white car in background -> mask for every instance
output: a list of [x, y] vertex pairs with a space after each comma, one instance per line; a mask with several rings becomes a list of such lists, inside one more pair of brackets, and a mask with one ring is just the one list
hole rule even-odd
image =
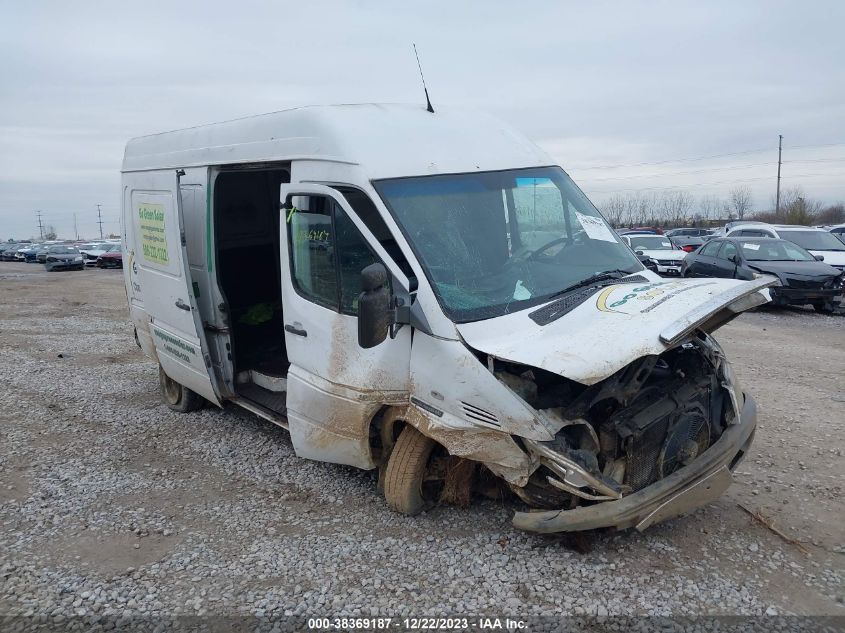
[[110, 243], [104, 242], [94, 244], [89, 248], [79, 250], [82, 255], [86, 266], [95, 266], [98, 258], [104, 253], [116, 250], [120, 250], [120, 243]]
[[784, 239], [800, 246], [815, 256], [823, 258], [822, 261], [841, 270], [845, 270], [845, 245], [832, 233], [824, 229], [799, 225], [744, 224], [735, 226], [728, 232], [728, 236], [735, 237], [768, 237]]
[[681, 267], [687, 252], [674, 245], [670, 238], [662, 235], [642, 234], [626, 234], [621, 236], [628, 246], [638, 255], [647, 257], [656, 268], [656, 272], [661, 275], [674, 276], [680, 276]]

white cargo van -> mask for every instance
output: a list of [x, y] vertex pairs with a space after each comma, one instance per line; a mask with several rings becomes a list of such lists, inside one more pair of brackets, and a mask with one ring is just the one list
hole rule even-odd
[[288, 429], [298, 456], [379, 471], [389, 506], [413, 515], [445, 496], [466, 500], [475, 488], [510, 490], [527, 505], [513, 520], [520, 528], [544, 532], [580, 530], [606, 526], [642, 528], [710, 501], [731, 483], [731, 470], [749, 447], [755, 426], [755, 403], [741, 391], [721, 349], [709, 333], [742, 311], [767, 301], [767, 280], [665, 280], [646, 270], [554, 160], [509, 127], [478, 112], [393, 105], [307, 107], [134, 139], [126, 147], [122, 171], [124, 271], [131, 315], [142, 350], [159, 364], [162, 394], [169, 407], [186, 412], [205, 403], [234, 403]]

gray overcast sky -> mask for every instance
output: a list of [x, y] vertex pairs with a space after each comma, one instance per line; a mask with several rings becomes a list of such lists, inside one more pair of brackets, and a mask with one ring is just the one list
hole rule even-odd
[[[388, 2], [189, 2], [30, 2], [0, 1], [0, 238], [37, 235], [35, 209], [65, 237], [71, 237], [75, 211], [82, 236], [96, 236], [96, 203], [102, 203], [106, 230], [118, 231], [119, 171], [125, 142], [129, 137], [312, 103], [420, 102], [422, 95], [410, 42], [417, 42], [433, 103], [480, 106], [512, 123], [552, 154], [598, 204], [614, 192], [679, 187], [695, 195], [724, 194], [740, 180], [753, 189], [755, 209], [768, 207], [774, 194], [778, 133], [784, 134], [784, 186], [801, 185], [809, 196], [826, 201], [845, 200], [845, 2], [601, 2]], [[717, 159], [644, 165], [636, 164], [743, 152]]]

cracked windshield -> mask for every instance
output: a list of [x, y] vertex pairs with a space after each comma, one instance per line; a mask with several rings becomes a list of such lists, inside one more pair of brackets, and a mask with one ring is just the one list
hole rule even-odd
[[643, 270], [641, 264], [617, 236], [586, 197], [559, 167], [542, 168], [385, 180], [374, 183], [419, 257], [446, 313], [456, 322], [474, 321], [514, 312], [543, 302], [571, 286], [598, 273], [620, 270], [622, 274]]

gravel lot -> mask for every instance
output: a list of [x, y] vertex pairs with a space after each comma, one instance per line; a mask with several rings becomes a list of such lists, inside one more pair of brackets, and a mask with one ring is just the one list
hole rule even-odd
[[[730, 491], [713, 505], [645, 532], [606, 533], [576, 540], [523, 534], [510, 527], [511, 506], [479, 500], [469, 509], [439, 507], [421, 517], [408, 518], [391, 513], [376, 490], [374, 474], [295, 458], [286, 431], [234, 407], [178, 415], [159, 403], [157, 369], [135, 346], [125, 307], [125, 294], [120, 271], [45, 273], [42, 266], [0, 262], [0, 613], [80, 618], [86, 622], [111, 616], [195, 614], [321, 615], [573, 614], [844, 614], [845, 517], [843, 511], [845, 396], [845, 319], [801, 310], [760, 311], [744, 315], [718, 333], [743, 383], [761, 405], [757, 440]], [[761, 513], [800, 544], [788, 543], [738, 506]]]

